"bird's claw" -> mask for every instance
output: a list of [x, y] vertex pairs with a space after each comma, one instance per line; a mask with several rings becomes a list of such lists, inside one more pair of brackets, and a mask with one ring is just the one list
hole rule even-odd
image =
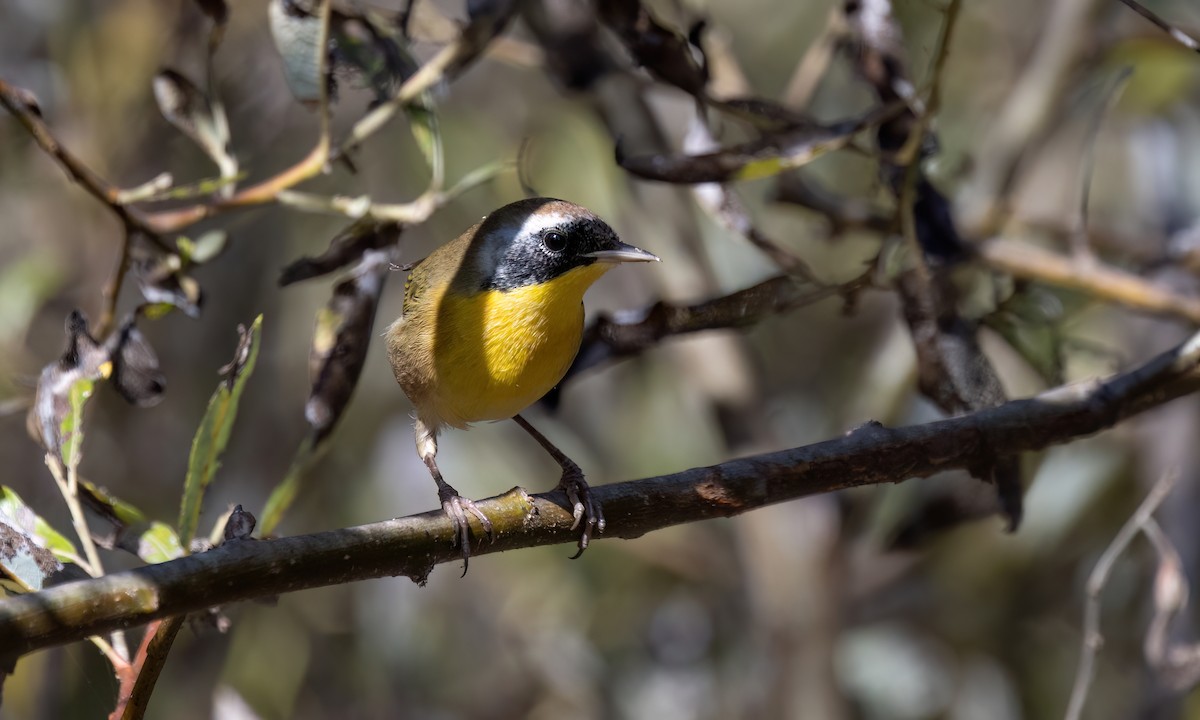
[[489, 541], [494, 541], [494, 536], [492, 523], [473, 501], [459, 495], [448, 486], [449, 492], [439, 492], [443, 512], [451, 522], [453, 529], [452, 545], [460, 547], [464, 562], [463, 575], [467, 572], [471, 552], [470, 545], [470, 528], [467, 513], [473, 515], [480, 524]]
[[581, 471], [565, 471], [558, 487], [564, 491], [572, 507], [573, 523], [570, 529], [577, 530], [583, 526], [578, 542], [578, 552], [571, 559], [579, 558], [587, 548], [594, 533], [603, 533], [606, 525], [601, 506], [592, 496], [590, 489]]

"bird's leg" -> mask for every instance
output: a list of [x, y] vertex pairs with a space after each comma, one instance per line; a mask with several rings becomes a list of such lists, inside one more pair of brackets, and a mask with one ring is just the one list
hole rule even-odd
[[571, 559], [578, 558], [587, 548], [594, 532], [602, 533], [606, 527], [600, 503], [594, 499], [580, 467], [555, 446], [519, 414], [512, 418], [544, 448], [560, 466], [563, 472], [557, 488], [563, 490], [572, 506], [572, 511], [574, 518], [573, 531], [583, 524], [583, 529], [579, 539], [579, 550]]
[[429, 470], [437, 486], [443, 512], [451, 521], [454, 531], [453, 544], [460, 546], [464, 564], [463, 575], [466, 574], [470, 553], [470, 533], [467, 513], [475, 515], [489, 539], [493, 539], [493, 528], [491, 522], [482, 511], [477, 508], [474, 502], [462, 496], [444, 480], [435, 460], [437, 451], [436, 431], [417, 419], [415, 426], [416, 443], [418, 454]]

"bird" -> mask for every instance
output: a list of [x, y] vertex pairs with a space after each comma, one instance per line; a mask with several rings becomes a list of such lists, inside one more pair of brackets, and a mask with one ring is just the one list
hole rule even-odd
[[592, 495], [581, 468], [519, 414], [562, 381], [581, 345], [584, 328], [583, 295], [596, 280], [620, 263], [660, 261], [656, 255], [621, 241], [614, 230], [590, 210], [568, 201], [543, 197], [522, 199], [501, 207], [411, 267], [406, 281], [401, 315], [386, 330], [386, 350], [396, 381], [413, 406], [416, 449], [437, 486], [441, 508], [453, 526], [452, 542], [461, 548], [464, 576], [471, 552], [468, 514], [476, 519], [489, 539], [494, 537], [492, 523], [480, 509], [446, 482], [436, 462], [438, 436], [445, 428], [466, 429], [473, 423], [513, 419], [558, 463], [563, 472], [556, 489], [563, 491], [572, 507], [573, 530], [580, 529], [577, 558], [595, 535], [606, 528], [602, 508]]

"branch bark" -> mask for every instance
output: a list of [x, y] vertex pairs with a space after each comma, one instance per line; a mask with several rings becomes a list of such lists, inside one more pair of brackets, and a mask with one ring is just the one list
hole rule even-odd
[[[1110, 378], [1060, 387], [1042, 394], [959, 417], [892, 430], [870, 422], [844, 436], [816, 444], [734, 460], [719, 465], [593, 488], [596, 498], [604, 504], [609, 526], [604, 538], [633, 538], [664, 527], [718, 517], [729, 517], [770, 504], [862, 485], [892, 483], [976, 464], [980, 459], [1037, 450], [1092, 434], [1180, 396], [1200, 390], [1200, 339], [1200, 335], [1130, 371]], [[435, 564], [459, 560], [459, 553], [451, 546], [452, 528], [442, 512], [430, 512], [363, 526], [273, 540], [231, 542], [205, 553], [98, 578], [61, 585], [0, 601], [0, 647], [6, 657], [236, 601], [371, 578], [404, 575], [423, 582]], [[575, 542], [565, 496], [557, 492], [531, 496], [518, 488], [479, 503], [495, 525], [496, 541], [475, 549], [479, 555], [526, 547]]]

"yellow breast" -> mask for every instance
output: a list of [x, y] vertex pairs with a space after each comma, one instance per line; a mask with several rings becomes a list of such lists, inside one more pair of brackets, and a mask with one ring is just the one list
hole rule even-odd
[[473, 422], [509, 418], [535, 402], [562, 379], [578, 351], [583, 332], [583, 296], [588, 287], [608, 269], [608, 265], [597, 263], [574, 269], [549, 282], [505, 291], [485, 291], [468, 295], [445, 294], [440, 297], [433, 342], [437, 383], [428, 399], [440, 421], [457, 427]]

